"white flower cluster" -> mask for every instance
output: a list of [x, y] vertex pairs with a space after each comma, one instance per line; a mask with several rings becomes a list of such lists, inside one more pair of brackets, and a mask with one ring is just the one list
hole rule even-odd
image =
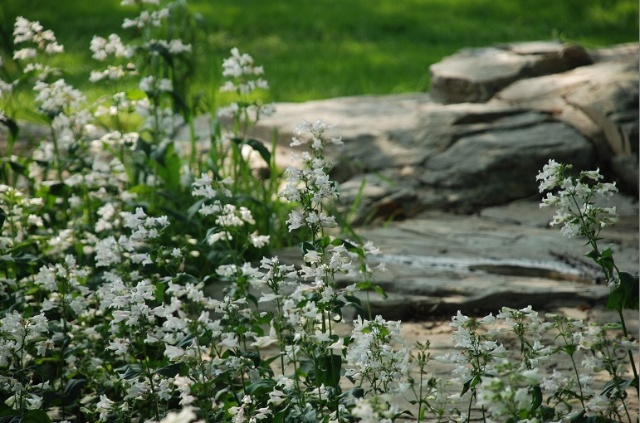
[[90, 45], [90, 50], [94, 53], [92, 57], [97, 60], [102, 61], [106, 59], [110, 54], [116, 57], [129, 58], [134, 54], [133, 50], [130, 46], [126, 46], [122, 41], [119, 35], [115, 34], [110, 34], [107, 39], [97, 36], [93, 36]]
[[157, 79], [153, 76], [150, 75], [145, 77], [140, 80], [139, 87], [141, 90], [148, 94], [152, 94], [156, 92], [171, 92], [173, 88], [171, 80], [164, 78]]
[[484, 408], [493, 421], [499, 421], [506, 420], [513, 415], [514, 410], [526, 410], [530, 408], [532, 403], [531, 392], [531, 386], [538, 386], [543, 377], [538, 373], [538, 369], [522, 370], [510, 360], [505, 360], [495, 365], [495, 372], [500, 376], [488, 377], [484, 377], [477, 392], [477, 400], [476, 404]]
[[40, 104], [39, 108], [45, 113], [53, 115], [60, 113], [64, 110], [80, 108], [86, 100], [85, 96], [78, 90], [69, 85], [64, 80], [60, 79], [51, 84], [40, 81], [36, 82], [34, 89], [36, 96], [35, 101]]
[[[62, 45], [58, 44], [54, 33], [50, 30], [45, 30], [39, 22], [30, 21], [22, 17], [18, 17], [15, 22], [13, 34], [14, 38], [14, 45], [29, 43], [33, 44], [33, 47], [25, 47], [15, 51], [13, 57], [14, 60], [28, 61], [23, 69], [24, 76], [33, 73], [37, 81], [45, 81], [49, 76], [59, 74], [59, 70], [48, 65], [32, 60], [37, 58], [39, 52], [43, 52], [48, 55], [62, 53], [64, 50]], [[7, 93], [11, 93], [28, 79], [22, 78], [18, 78], [11, 82], [0, 80], [0, 99]], [[0, 59], [0, 67], [3, 63]]]
[[364, 320], [359, 316], [353, 323], [354, 327], [351, 336], [351, 340], [346, 353], [347, 369], [346, 376], [355, 381], [365, 381], [370, 382], [372, 391], [379, 394], [386, 393], [402, 392], [409, 387], [406, 383], [410, 368], [410, 350], [404, 344], [399, 321], [386, 321], [380, 316], [376, 316], [374, 320]]
[[48, 54], [56, 54], [61, 53], [65, 50], [62, 45], [58, 44], [54, 33], [50, 30], [45, 30], [39, 22], [35, 21], [30, 21], [22, 17], [18, 17], [15, 22], [13, 34], [14, 38], [14, 44], [29, 43], [35, 44], [36, 48], [23, 48], [14, 52], [14, 60], [25, 60], [35, 58], [37, 54], [37, 50], [43, 51]]
[[163, 40], [157, 40], [153, 39], [146, 43], [145, 42], [145, 47], [149, 50], [156, 51], [160, 48], [164, 49], [169, 53], [173, 55], [178, 55], [192, 52], [192, 48], [191, 44], [185, 44], [181, 39]]
[[393, 401], [390, 395], [380, 395], [367, 398], [357, 398], [355, 401], [355, 406], [351, 412], [353, 416], [359, 419], [358, 421], [362, 423], [391, 423], [395, 421], [396, 417], [399, 413], [399, 408]]
[[226, 78], [231, 78], [219, 90], [223, 92], [237, 92], [238, 94], [247, 95], [258, 89], [269, 89], [267, 81], [259, 77], [264, 74], [264, 70], [262, 66], [256, 66], [252, 57], [244, 52], [242, 55], [236, 47], [231, 50], [231, 57], [224, 60], [222, 65], [223, 69], [222, 75]]
[[43, 226], [45, 221], [48, 217], [41, 212], [44, 202], [42, 198], [31, 198], [26, 196], [20, 191], [8, 185], [0, 184], [0, 207], [6, 215], [4, 217], [6, 220], [0, 230], [0, 256], [4, 259], [9, 258], [5, 255], [7, 250], [24, 241], [30, 236], [30, 229]]
[[[566, 237], [584, 236], [588, 238], [596, 238], [601, 228], [617, 222], [616, 207], [601, 207], [597, 205], [596, 199], [609, 196], [618, 191], [614, 183], [608, 183], [600, 182], [603, 178], [598, 169], [594, 171], [581, 171], [578, 177], [567, 176], [570, 165], [563, 165], [551, 159], [535, 179], [540, 180], [539, 187], [540, 193], [548, 192], [539, 207], [555, 206], [557, 210], [550, 225], [562, 225], [562, 232]], [[558, 190], [555, 195], [551, 190]]]
[[0, 366], [7, 366], [11, 362], [17, 358], [21, 361], [27, 359], [26, 354], [25, 345], [37, 340], [37, 345], [38, 355], [43, 356], [48, 344], [43, 338], [49, 333], [48, 319], [45, 317], [44, 312], [29, 318], [25, 318], [22, 314], [15, 310], [0, 319], [0, 331], [3, 341], [0, 350]]
[[[0, 317], [0, 368], [15, 369], [21, 369], [33, 359], [32, 354], [43, 357], [52, 344], [49, 338], [49, 331], [48, 321], [43, 312], [31, 317], [26, 317], [21, 313], [15, 310]], [[41, 392], [43, 388], [48, 388], [48, 382], [30, 385], [26, 383], [24, 379], [16, 372], [7, 372], [3, 371], [0, 375], [0, 388], [14, 394], [3, 402], [11, 408], [18, 409], [26, 405], [26, 409], [40, 409], [42, 402]]]
[[265, 90], [269, 89], [268, 82], [262, 78], [264, 71], [263, 66], [256, 66], [252, 57], [245, 53], [240, 53], [236, 47], [231, 50], [231, 56], [223, 61], [223, 77], [228, 79], [220, 88], [220, 92], [232, 92], [237, 94], [242, 100], [232, 103], [228, 106], [221, 108], [218, 112], [220, 116], [236, 119], [247, 119], [246, 125], [251, 121], [256, 122], [263, 116], [270, 116], [276, 111], [272, 104], [264, 104], [259, 101], [255, 101], [250, 98], [252, 94], [258, 89]]
[[[206, 200], [213, 200], [213, 203], [203, 202], [199, 208], [198, 213], [204, 216], [213, 216], [216, 227], [216, 231], [211, 231], [206, 240], [211, 246], [219, 241], [230, 241], [234, 239], [234, 235], [238, 235], [239, 231], [243, 232], [245, 228], [256, 224], [251, 211], [246, 206], [240, 206], [227, 202], [232, 195], [229, 187], [233, 182], [229, 177], [219, 181], [212, 178], [207, 173], [203, 173], [192, 184], [192, 195], [196, 197], [202, 197]], [[269, 235], [260, 235], [255, 232], [247, 235], [250, 242], [255, 248], [261, 248], [268, 244], [269, 240]]]
[[[115, 34], [110, 34], [107, 39], [99, 36], [94, 36], [90, 43], [90, 49], [93, 53], [93, 58], [99, 61], [103, 61], [110, 56], [117, 58], [123, 58], [127, 59], [133, 57], [135, 50], [132, 46], [123, 43], [119, 35]], [[118, 80], [130, 75], [137, 75], [135, 66], [132, 62], [125, 65], [109, 65], [106, 69], [100, 70], [92, 70], [89, 79], [92, 82], [97, 82], [105, 79], [114, 80]]]
[[97, 242], [95, 246], [96, 262], [96, 267], [108, 267], [120, 263], [127, 258], [133, 263], [145, 265], [152, 264], [153, 261], [149, 253], [141, 253], [136, 251], [149, 241], [156, 239], [160, 233], [169, 223], [166, 216], [156, 218], [147, 216], [142, 208], [138, 207], [134, 213], [126, 212], [121, 212], [120, 215], [123, 221], [123, 227], [131, 229], [131, 236], [121, 235], [117, 240], [114, 236], [110, 236]]
[[169, 8], [161, 8], [162, 9], [151, 11], [143, 10], [138, 17], [132, 19], [126, 18], [125, 19], [121, 27], [125, 29], [130, 28], [134, 28], [141, 29], [147, 27], [157, 27], [161, 26], [163, 20], [165, 20], [170, 14]]
[[[589, 416], [619, 416], [624, 412], [625, 387], [611, 385], [612, 392], [604, 394], [598, 389], [593, 375], [606, 369], [613, 380], [622, 381], [629, 373], [628, 362], [628, 353], [637, 344], [626, 339], [614, 339], [606, 332], [613, 328], [594, 324], [586, 325], [583, 321], [549, 313], [542, 319], [530, 306], [519, 310], [504, 307], [496, 317], [489, 315], [481, 319], [468, 317], [459, 312], [452, 320], [451, 325], [456, 329], [452, 337], [456, 344], [457, 351], [435, 358], [441, 361], [455, 364], [454, 374], [458, 383], [473, 391], [470, 401], [474, 399], [488, 421], [505, 421], [515, 418], [537, 421], [550, 418], [554, 421], [563, 421], [576, 417], [583, 411]], [[500, 335], [509, 341], [509, 335], [516, 335], [519, 346], [520, 356], [516, 357], [495, 339]], [[554, 409], [532, 408], [536, 396], [541, 402], [547, 397], [547, 404], [554, 404]], [[557, 368], [557, 362], [564, 354], [571, 364], [568, 369]], [[543, 375], [548, 370], [541, 366], [548, 362], [554, 367], [551, 374]], [[581, 356], [585, 372], [577, 368]], [[553, 417], [543, 414], [553, 411]], [[463, 420], [468, 421], [469, 416], [464, 415]]]
[[[314, 154], [304, 151], [300, 157], [302, 162], [302, 168], [288, 167], [284, 173], [287, 178], [285, 186], [280, 195], [291, 202], [300, 204], [300, 209], [291, 210], [287, 224], [290, 231], [303, 227], [309, 227], [315, 234], [322, 228], [329, 228], [337, 226], [334, 216], [329, 215], [325, 212], [323, 203], [328, 200], [335, 199], [338, 195], [338, 190], [335, 182], [330, 180], [328, 173], [330, 165], [323, 157], [323, 151], [327, 141], [325, 132], [331, 127], [321, 119], [312, 124], [305, 121], [297, 126], [291, 146], [300, 146], [305, 144], [309, 141]], [[332, 137], [330, 141], [336, 144], [341, 145], [340, 138]]]

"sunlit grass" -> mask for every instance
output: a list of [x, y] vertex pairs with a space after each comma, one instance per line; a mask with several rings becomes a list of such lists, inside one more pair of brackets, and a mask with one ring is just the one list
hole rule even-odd
[[[592, 47], [638, 40], [638, 3], [634, 0], [567, 0], [552, 2], [545, 0], [327, 0], [320, 2], [304, 0], [294, 2], [281, 0], [191, 0], [192, 9], [201, 15], [199, 23], [204, 48], [199, 55], [199, 74], [195, 82], [196, 89], [208, 92], [215, 88], [220, 63], [232, 47], [236, 46], [254, 56], [256, 61], [264, 65], [271, 86], [270, 99], [276, 101], [302, 101], [340, 96], [427, 91], [429, 86], [429, 66], [461, 48], [484, 46], [502, 42], [555, 39], [577, 42]], [[5, 58], [13, 20], [19, 15], [41, 22], [54, 30], [68, 51], [62, 64], [68, 81], [88, 92], [89, 98], [97, 98], [103, 89], [87, 81], [88, 70], [98, 65], [90, 56], [89, 43], [94, 34], [104, 36], [120, 30], [121, 19], [135, 14], [135, 8], [119, 7], [119, 0], [101, 0], [97, 2], [64, 1], [53, 4], [48, 0], [3, 0], [0, 14]]]

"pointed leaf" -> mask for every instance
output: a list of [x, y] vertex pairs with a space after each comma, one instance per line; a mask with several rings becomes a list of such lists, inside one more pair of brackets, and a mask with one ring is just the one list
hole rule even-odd
[[4, 125], [9, 131], [13, 139], [17, 138], [19, 131], [19, 127], [15, 121], [7, 116], [3, 114], [0, 114], [0, 124]]
[[639, 280], [637, 276], [634, 276], [626, 272], [619, 272], [620, 279], [620, 283], [615, 289], [611, 291], [607, 304], [607, 308], [610, 310], [618, 310], [627, 309], [638, 310], [640, 301], [639, 284]]
[[24, 416], [20, 421], [23, 423], [51, 423], [51, 419], [44, 410], [28, 410], [24, 415]]
[[271, 161], [271, 154], [262, 141], [255, 139], [232, 138], [232, 141], [238, 146], [242, 144], [248, 145], [260, 155], [267, 165], [269, 165]]

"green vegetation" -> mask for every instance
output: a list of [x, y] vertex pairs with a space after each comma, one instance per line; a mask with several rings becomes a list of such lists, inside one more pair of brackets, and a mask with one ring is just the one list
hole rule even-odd
[[[429, 83], [428, 66], [463, 47], [484, 46], [502, 42], [553, 39], [579, 42], [587, 46], [599, 46], [638, 40], [638, 2], [634, 0], [565, 0], [561, 1], [535, 0], [326, 0], [322, 1], [244, 0], [190, 0], [191, 7], [201, 15], [199, 36], [205, 43], [198, 55], [202, 72], [196, 79], [196, 87], [206, 90], [212, 76], [206, 72], [216, 72], [222, 60], [235, 45], [263, 64], [272, 87], [270, 95], [272, 101], [300, 101], [350, 95], [396, 93], [428, 90]], [[61, 64], [67, 70], [69, 82], [91, 93], [87, 75], [95, 63], [88, 48], [92, 35], [106, 36], [119, 31], [123, 18], [135, 14], [135, 10], [119, 6], [120, 0], [81, 1], [19, 0], [3, 0], [0, 9], [0, 51], [9, 51], [13, 20], [20, 15], [32, 20], [40, 20], [44, 26], [53, 30], [67, 51]]]
[[[619, 321], [596, 326], [558, 314], [541, 316], [529, 306], [519, 310], [504, 307], [481, 319], [458, 312], [452, 319], [452, 345], [445, 355], [432, 356], [429, 342], [412, 345], [402, 337], [401, 321], [388, 321], [368, 307], [370, 292], [384, 296], [365, 257], [379, 251], [370, 241], [362, 244], [332, 208], [339, 192], [324, 154], [326, 144], [343, 144], [325, 121], [304, 122], [296, 127], [291, 145], [302, 147], [299, 166], [282, 171], [275, 164], [273, 151], [245, 131], [272, 108], [255, 97], [266, 90], [262, 67], [234, 48], [219, 70], [219, 55], [207, 51], [242, 44], [219, 29], [193, 30], [194, 21], [182, 4], [135, 0], [144, 12], [124, 25], [140, 28], [126, 46], [117, 35], [92, 41], [94, 56], [109, 59], [91, 79], [105, 82], [91, 94], [104, 94], [97, 104], [87, 104], [84, 94], [65, 82], [48, 64], [64, 66], [68, 80], [85, 81], [90, 61], [77, 53], [68, 60], [49, 29], [23, 18], [17, 21], [18, 63], [7, 60], [0, 76], [16, 76], [0, 86], [4, 95], [0, 123], [8, 129], [0, 157], [0, 422], [204, 422], [339, 422], [460, 421], [609, 423], [638, 421], [632, 407], [639, 391], [636, 357], [638, 339], [628, 332], [622, 310], [638, 308], [638, 277], [617, 268], [612, 250], [598, 245], [600, 228], [616, 222], [615, 207], [602, 207], [595, 201], [617, 191], [596, 169], [568, 178], [568, 167], [551, 159], [537, 177], [544, 205], [557, 207], [554, 221], [565, 235], [586, 237], [591, 250], [587, 255], [601, 268], [610, 291], [607, 308], [618, 313]], [[26, 155], [14, 150], [22, 122], [17, 122], [19, 106], [47, 125], [47, 131]], [[85, 34], [112, 32], [72, 27], [80, 18], [65, 8], [52, 25], [72, 52], [64, 35], [83, 46]], [[219, 73], [226, 78], [194, 79], [201, 89], [208, 80], [211, 95], [219, 84], [232, 104], [222, 108], [217, 98], [203, 99], [189, 91], [193, 69]], [[300, 266], [281, 262], [270, 253], [295, 244], [301, 248]], [[203, 110], [210, 111], [211, 137], [196, 137], [193, 116]], [[320, 30], [288, 29], [292, 34], [324, 34], [333, 24], [309, 10]], [[445, 380], [431, 373], [432, 358], [451, 369]], [[360, 39], [371, 38], [370, 46], [386, 45], [368, 33], [347, 41], [357, 52]], [[136, 89], [122, 93], [119, 77], [137, 80]], [[334, 79], [360, 82], [347, 62], [348, 70]], [[107, 25], [111, 9], [102, 9], [94, 26]], [[213, 34], [203, 49], [193, 38]], [[176, 131], [184, 125], [191, 129], [188, 141]], [[339, 58], [326, 56], [325, 63], [345, 64]], [[32, 104], [21, 104], [22, 95], [35, 97]], [[339, 323], [351, 324], [351, 332], [339, 331]], [[233, 13], [218, 20], [234, 25]], [[308, 60], [313, 75], [325, 75]], [[330, 44], [329, 37], [308, 47]], [[281, 48], [298, 45], [287, 38]], [[254, 13], [267, 23], [271, 15]], [[111, 80], [101, 73], [107, 63]], [[254, 54], [270, 57], [266, 49]]]

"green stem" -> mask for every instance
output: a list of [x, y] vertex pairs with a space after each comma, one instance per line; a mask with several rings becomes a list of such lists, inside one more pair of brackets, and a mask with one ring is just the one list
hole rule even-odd
[[574, 359], [573, 354], [569, 354], [572, 363], [573, 369], [576, 375], [576, 380], [579, 388], [580, 394], [580, 398], [579, 398], [583, 408], [585, 408], [584, 397], [582, 386], [580, 381], [580, 377], [577, 368], [577, 366]]
[[424, 368], [422, 364], [420, 367], [419, 388], [419, 395], [417, 399], [418, 401], [418, 417], [417, 419], [418, 423], [422, 422], [423, 394], [423, 388], [424, 372]]
[[[634, 377], [635, 383], [636, 392], [638, 393], [640, 389], [639, 383], [638, 373], [633, 355], [633, 352], [629, 350], [628, 354]], [[623, 313], [620, 306], [617, 310], [619, 317], [624, 337], [628, 340], [628, 334]]]
[[62, 182], [62, 166], [57, 137], [53, 128], [54, 127], [50, 127], [51, 137], [54, 150], [55, 160], [56, 160], [55, 167], [57, 178], [58, 176], [58, 181]]

